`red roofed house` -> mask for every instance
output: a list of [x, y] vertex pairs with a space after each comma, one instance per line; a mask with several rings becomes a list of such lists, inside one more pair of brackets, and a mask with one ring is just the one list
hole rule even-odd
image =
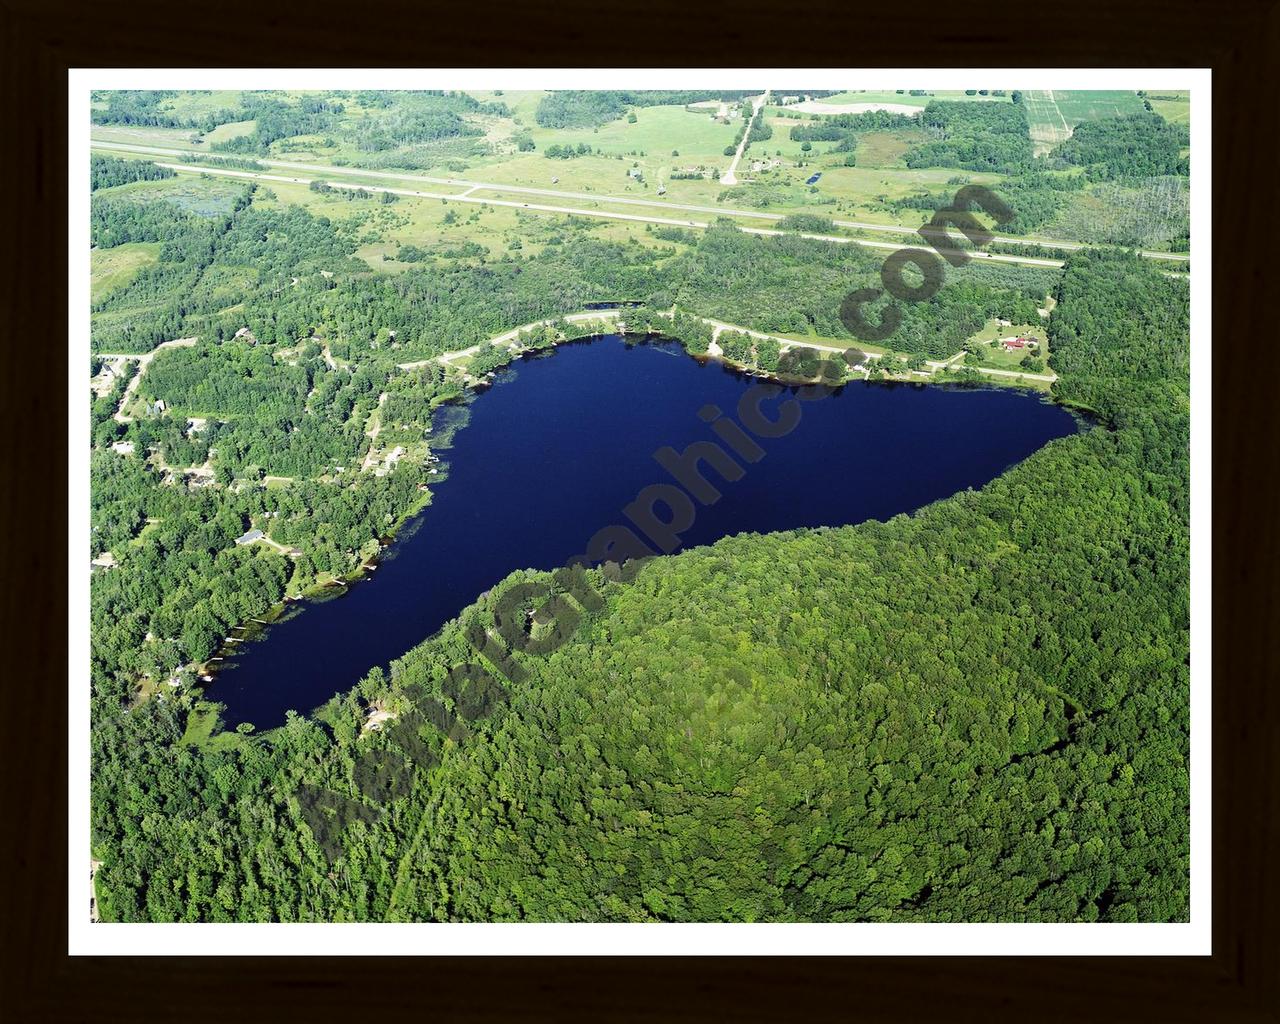
[[1003, 340], [1003, 346], [1006, 351], [1010, 351], [1027, 348], [1031, 344], [1031, 339], [1020, 337]]

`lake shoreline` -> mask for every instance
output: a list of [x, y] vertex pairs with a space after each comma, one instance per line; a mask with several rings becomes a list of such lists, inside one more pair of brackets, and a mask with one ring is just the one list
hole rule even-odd
[[[521, 363], [535, 363], [553, 354], [555, 349], [583, 341], [582, 348], [594, 348], [602, 339], [611, 338], [618, 342], [617, 350], [606, 349], [601, 357], [604, 362], [572, 360], [563, 372], [550, 379], [559, 387], [564, 384], [566, 372], [573, 385], [574, 402], [587, 401], [587, 410], [595, 409], [597, 418], [601, 415], [600, 409], [607, 408], [621, 397], [632, 383], [632, 371], [638, 371], [633, 384], [637, 390], [644, 390], [656, 386], [667, 389], [666, 381], [680, 382], [680, 390], [668, 391], [673, 401], [660, 403], [665, 411], [652, 411], [650, 415], [672, 422], [659, 434], [654, 436], [659, 446], [670, 443], [678, 446], [682, 435], [690, 430], [701, 431], [705, 429], [693, 414], [702, 404], [719, 395], [722, 402], [736, 403], [743, 393], [743, 386], [769, 379], [760, 371], [741, 367], [732, 361], [710, 355], [692, 355], [680, 341], [657, 332], [628, 332], [620, 329], [602, 333], [593, 332], [577, 338], [563, 339], [555, 343], [523, 348], [512, 353], [508, 361], [495, 369], [493, 378], [485, 377], [460, 395], [442, 403], [439, 408], [445, 409], [471, 405], [480, 394], [500, 394], [505, 396], [494, 414], [498, 419], [507, 421], [498, 433], [513, 443], [530, 446], [532, 450], [541, 447], [540, 430], [537, 436], [512, 425], [529, 421], [530, 415], [551, 415], [550, 410], [555, 407], [553, 388], [550, 407], [547, 393], [540, 388], [535, 396], [521, 389], [511, 392], [493, 386], [502, 383], [502, 370], [512, 370], [518, 356]], [[507, 494], [495, 502], [488, 492], [502, 492], [505, 478], [515, 469], [508, 466], [508, 473], [494, 474], [490, 457], [494, 451], [502, 451], [505, 465], [518, 462], [522, 464], [519, 476], [526, 477], [537, 472], [536, 468], [522, 466], [530, 460], [506, 449], [507, 440], [497, 449], [485, 446], [491, 443], [486, 439], [496, 431], [494, 417], [486, 417], [481, 438], [472, 438], [470, 428], [465, 436], [469, 441], [450, 467], [450, 478], [461, 474], [464, 479], [456, 482], [466, 487], [467, 501], [451, 496], [440, 523], [439, 536], [447, 546], [450, 532], [454, 535], [460, 548], [469, 546], [463, 543], [466, 537], [489, 536], [483, 524], [484, 517], [516, 526], [516, 522], [486, 507], [507, 500]], [[417, 566], [423, 560], [423, 552], [405, 546], [408, 540], [406, 532], [425, 521], [421, 513], [437, 504], [439, 493], [433, 488], [422, 502], [405, 511], [382, 535], [378, 551], [351, 574], [307, 591], [280, 603], [272, 614], [256, 617], [267, 619], [267, 623], [254, 623], [249, 639], [262, 640], [267, 633], [299, 618], [299, 612], [306, 610], [309, 618], [336, 598], [361, 594], [365, 588], [358, 588], [354, 584], [381, 576], [391, 561], [402, 553], [410, 552], [410, 562]], [[246, 652], [232, 664], [218, 662], [223, 667], [213, 677], [200, 691], [199, 698], [206, 707], [217, 703], [232, 708], [243, 701], [227, 700], [220, 688], [227, 676], [227, 669], [243, 670], [244, 666], [252, 666], [249, 676], [239, 678], [237, 693], [244, 697], [248, 685], [267, 688], [248, 698], [251, 704], [271, 703], [274, 698], [263, 695], [274, 689], [275, 680], [287, 680], [291, 685], [280, 692], [280, 700], [298, 701], [289, 706], [302, 707], [310, 699], [288, 695], [311, 685], [306, 679], [317, 676], [332, 678], [339, 670], [343, 658], [338, 658], [336, 664], [317, 664], [309, 673], [304, 664], [307, 657], [306, 649], [298, 649], [296, 659], [279, 662], [272, 671], [257, 665], [261, 652]], [[892, 477], [900, 482], [893, 490], [906, 492], [899, 506], [883, 508], [883, 503], [857, 512], [856, 507], [846, 510], [841, 506], [816, 521], [825, 525], [840, 526], [870, 518], [893, 515], [904, 509], [915, 509], [945, 496], [953, 484], [948, 482], [955, 474], [942, 471], [941, 465], [938, 473], [926, 472], [903, 475], [895, 472]], [[350, 622], [340, 620], [339, 613], [332, 613], [324, 619], [331, 624], [322, 630], [318, 624], [300, 630], [296, 627], [291, 631], [293, 638], [303, 634], [323, 633], [324, 639], [316, 639], [321, 644], [342, 642], [335, 638], [349, 630], [368, 629], [380, 632], [388, 624], [382, 621], [394, 606], [385, 603], [406, 598], [393, 596], [397, 589], [403, 590], [405, 572], [394, 572], [389, 584], [391, 592], [385, 600], [362, 598], [360, 608], [350, 612], [356, 619]], [[486, 588], [522, 566], [536, 569], [549, 559], [536, 553], [537, 537], [531, 536], [527, 551], [516, 539], [507, 544], [505, 558], [511, 558], [513, 551], [520, 563], [513, 567], [505, 562], [493, 569], [493, 575], [485, 577], [466, 593], [466, 597], [453, 599], [441, 621], [446, 622]], [[980, 486], [987, 480], [999, 475], [1013, 461], [1019, 461], [1053, 436], [1061, 436], [1070, 431], [1055, 430], [1051, 436], [1037, 440], [1029, 435], [1026, 441], [1003, 441], [994, 447], [984, 444], [978, 447], [992, 447], [991, 453], [978, 452], [981, 458], [987, 454], [998, 455], [1000, 449], [1011, 449], [1010, 454], [1000, 457], [1000, 463], [989, 470], [977, 469], [959, 471], [969, 474], [969, 479], [958, 479], [953, 486]], [[889, 384], [884, 388], [866, 388], [868, 396], [900, 391], [902, 384], [916, 385], [905, 390], [915, 394], [989, 391], [994, 396], [1002, 393], [1008, 395], [1012, 389], [995, 387], [975, 387], [971, 384], [936, 388], [920, 387], [926, 380], [886, 381], [869, 381], [856, 379], [831, 387], [831, 394], [837, 395], [847, 390], [845, 384]], [[692, 373], [674, 371], [674, 365], [663, 360], [618, 364], [619, 352], [643, 349], [650, 346], [687, 357], [686, 366], [704, 369], [717, 362], [724, 373], [726, 383], [717, 386], [718, 374], [713, 377], [699, 376], [696, 370]], [[806, 525], [804, 519], [785, 518], [780, 522], [771, 514], [763, 519], [754, 518], [752, 513], [742, 522], [728, 526], [729, 533], [715, 533], [706, 538], [696, 536], [685, 538], [681, 550], [712, 543], [720, 537], [739, 532], [773, 532], [779, 529], [791, 529]], [[435, 613], [428, 611], [422, 624], [423, 631], [414, 633], [404, 648], [390, 646], [377, 654], [380, 664], [399, 656], [426, 636], [434, 635], [442, 626], [435, 621]], [[821, 414], [821, 420], [858, 422], [857, 407], [866, 405], [860, 402], [853, 405], [821, 403], [810, 405], [805, 409], [827, 408], [827, 412]], [[967, 405], [958, 407], [934, 400], [921, 407], [921, 412], [934, 410], [951, 420], [958, 411], [961, 421], [971, 420], [976, 411]], [[757, 482], [765, 483], [768, 476], [780, 476], [789, 480], [809, 472], [804, 467], [814, 458], [813, 454], [801, 456], [801, 462], [791, 469], [779, 474], [770, 471], [752, 470], [753, 479], [763, 472], [765, 476]], [[909, 413], [921, 399], [916, 399], [905, 406], [881, 396], [871, 407], [881, 407], [910, 418], [916, 414]], [[474, 524], [460, 528], [457, 519], [458, 505], [478, 510], [482, 518]], [[263, 718], [275, 721], [273, 714], [268, 712], [253, 712], [247, 719], [265, 726], [264, 732], [276, 726], [266, 724]], [[367, 667], [362, 665], [348, 676], [343, 676], [342, 689], [355, 685]], [[773, 378], [770, 383], [795, 391], [805, 386], [805, 382]], [[605, 523], [618, 514], [625, 500], [621, 500], [612, 510], [605, 509], [595, 514]], [[644, 429], [635, 434], [628, 428], [619, 433], [618, 437], [635, 437], [637, 444], [645, 446]], [[463, 557], [463, 553], [454, 554], [435, 551], [428, 558], [449, 560]], [[911, 431], [930, 432], [928, 416], [923, 420], [910, 426]], [[829, 458], [837, 449], [827, 450], [826, 445], [819, 445], [815, 453]], [[553, 421], [543, 428], [551, 432], [545, 444], [552, 445], [556, 427]], [[308, 706], [308, 715], [328, 698], [327, 691], [321, 698]], [[369, 608], [374, 605], [386, 605], [373, 619], [369, 619]], [[240, 648], [241, 644], [226, 644], [218, 656], [225, 658], [230, 654], [225, 648]], [[471, 586], [463, 580], [470, 578], [463, 572], [454, 586]], [[901, 436], [905, 422], [897, 427], [889, 427], [892, 434]], [[1029, 412], [1016, 413], [1019, 406], [1010, 407], [1006, 404], [998, 408], [1014, 408], [1016, 415], [1025, 419]], [[425, 550], [433, 550], [441, 544], [438, 538], [429, 544]], [[1048, 406], [1054, 404], [1041, 398], [1035, 406]], [[541, 488], [548, 478], [545, 474], [535, 482]], [[517, 413], [502, 410], [503, 405], [524, 411]], [[594, 522], [588, 507], [582, 513], [590, 522]], [[445, 581], [435, 585], [447, 591], [451, 585]], [[685, 405], [690, 405], [688, 423], [683, 414]], [[290, 639], [285, 646], [296, 646], [296, 639]], [[404, 611], [396, 611], [393, 615], [403, 619]], [[476, 408], [488, 408], [488, 402], [479, 404]], [[887, 442], [891, 445], [903, 443], [891, 439]], [[870, 425], [878, 430], [879, 420]], [[228, 725], [235, 724], [228, 713]], [[471, 558], [476, 552], [470, 551], [465, 557]], [[947, 384], [952, 382], [932, 381], [936, 384]], [[553, 532], [561, 527], [547, 526]], [[885, 500], [892, 502], [900, 499], [890, 497]], [[649, 475], [655, 473], [650, 462], [650, 466]], [[768, 461], [773, 464], [779, 462], [776, 458]], [[871, 462], [873, 476], [875, 458]], [[634, 411], [622, 415], [637, 415]], [[238, 628], [233, 633], [246, 632]], [[432, 572], [437, 567], [431, 562]], [[643, 483], [653, 483], [652, 478]], [[716, 513], [706, 513], [714, 518]], [[578, 543], [586, 541], [585, 535]], [[403, 624], [394, 624], [397, 629]], [[651, 404], [640, 402], [640, 406]]]

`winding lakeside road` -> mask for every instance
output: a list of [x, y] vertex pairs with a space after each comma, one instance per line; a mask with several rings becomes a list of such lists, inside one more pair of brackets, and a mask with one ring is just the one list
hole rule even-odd
[[[398, 369], [409, 371], [435, 363], [448, 366], [457, 359], [474, 355], [486, 344], [505, 345], [513, 350], [520, 334], [524, 331], [549, 325], [561, 319], [570, 322], [597, 320], [617, 320], [624, 312], [616, 310], [585, 311], [560, 317], [552, 317], [526, 324], [467, 348], [427, 359], [397, 364]], [[698, 317], [701, 322], [713, 327], [713, 343], [723, 331], [741, 333], [754, 338], [776, 341], [783, 350], [793, 347], [807, 348], [832, 353], [840, 353], [857, 345], [844, 346], [824, 344], [816, 341], [795, 339], [767, 333], [705, 317]], [[968, 367], [978, 372], [1001, 377], [1023, 379], [1051, 383], [1058, 379], [1055, 373], [1041, 374], [982, 367]], [[961, 351], [945, 360], [926, 360], [929, 371], [910, 371], [926, 377], [949, 368], [965, 354]], [[882, 353], [864, 353], [868, 358], [878, 360], [882, 358]]]
[[[676, 203], [671, 201], [549, 189], [454, 178], [447, 178], [285, 161], [255, 157], [258, 163], [283, 170], [320, 173], [334, 179], [357, 177], [448, 186], [463, 189], [461, 193], [434, 193], [367, 187], [371, 191], [389, 191], [395, 194], [519, 206], [524, 204], [472, 196], [475, 191], [540, 196], [550, 198], [644, 207], [659, 210], [712, 214], [721, 216], [779, 222], [788, 215], [727, 207]], [[93, 140], [90, 148], [175, 158], [204, 155], [195, 151]], [[916, 227], [834, 219], [835, 226], [855, 230], [908, 236], [919, 234]], [[995, 243], [1036, 246], [1072, 251], [1090, 247], [1082, 243], [1026, 237], [992, 236]], [[213, 165], [161, 164], [172, 169], [195, 173], [215, 174], [231, 170]], [[1191, 255], [1142, 250], [1139, 254], [1147, 258], [1181, 262], [1188, 262]], [[544, 211], [609, 217], [607, 211], [567, 209], [557, 206], [527, 207]], [[682, 220], [665, 220], [645, 217], [631, 218], [618, 214], [618, 219], [636, 219], [659, 223], [706, 228], [706, 224]], [[1037, 262], [1028, 257], [1004, 257], [1009, 261], [1061, 267], [1061, 262], [1046, 260]], [[311, 178], [279, 177], [267, 179], [309, 185]], [[898, 245], [864, 242], [867, 246], [896, 249]], [[229, 176], [254, 177], [251, 172], [241, 171]], [[358, 183], [338, 181], [344, 187], [361, 187]], [[722, 177], [722, 184], [733, 184]]]
[[[522, 332], [551, 325], [560, 320], [572, 323], [588, 321], [615, 321], [623, 315], [623, 309], [586, 310], [543, 319], [522, 325], [469, 347], [425, 359], [396, 364], [401, 371], [411, 371], [435, 363], [450, 367], [456, 360], [476, 355], [485, 344], [503, 345], [514, 349]], [[713, 342], [722, 331], [741, 333], [754, 338], [776, 341], [782, 349], [798, 347], [833, 353], [845, 352], [849, 347], [857, 347], [855, 342], [848, 346], [832, 345], [806, 339], [787, 338], [700, 316], [699, 321], [713, 327]], [[127, 388], [116, 416], [117, 421], [124, 422], [131, 420], [123, 411], [151, 361], [160, 351], [171, 348], [190, 347], [196, 343], [196, 337], [167, 341], [146, 354], [99, 353], [100, 358], [137, 360], [140, 366]], [[976, 366], [968, 368], [987, 375], [1052, 383], [1058, 379], [1056, 373], [1040, 374]], [[964, 355], [963, 350], [945, 360], [926, 360], [930, 371], [911, 371], [927, 376], [950, 367]], [[864, 353], [871, 359], [881, 360], [882, 353]]]

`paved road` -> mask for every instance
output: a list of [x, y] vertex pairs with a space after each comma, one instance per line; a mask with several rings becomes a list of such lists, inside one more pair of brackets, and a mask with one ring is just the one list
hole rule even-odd
[[[717, 206], [678, 203], [664, 200], [617, 196], [459, 179], [291, 162], [256, 157], [259, 163], [284, 170], [322, 173], [331, 178], [360, 177], [450, 186], [465, 189], [460, 193], [442, 194], [440, 198], [465, 199], [476, 191], [520, 194], [619, 205], [626, 205], [776, 222], [785, 218], [784, 214]], [[195, 151], [110, 142], [92, 141], [92, 148], [134, 152], [141, 154], [176, 157], [198, 155]], [[917, 227], [845, 220], [833, 220], [836, 226], [865, 231], [905, 235], [917, 235]], [[1088, 247], [1081, 243], [1027, 237], [993, 236], [993, 242], [1023, 245], [1035, 245], [1071, 251]], [[1142, 251], [1148, 258], [1185, 262], [1191, 258], [1188, 254]], [[200, 165], [193, 168], [203, 174], [225, 169], [213, 165]], [[308, 183], [311, 179], [281, 178], [276, 180]], [[436, 197], [436, 193], [404, 193]], [[732, 184], [722, 178], [722, 184]]]
[[[483, 198], [468, 194], [450, 194], [361, 184], [350, 182], [339, 182], [341, 187], [353, 190], [494, 206], [597, 218], [705, 229], [710, 227], [710, 222], [605, 211], [601, 210]], [[203, 166], [156, 162], [160, 166], [177, 171], [235, 178], [308, 185], [315, 179]], [[901, 244], [846, 237], [758, 228], [742, 228], [745, 233], [773, 236], [791, 234], [804, 238], [890, 250], [901, 249]], [[1034, 266], [1063, 267], [1063, 261], [998, 254], [981, 251], [970, 251], [969, 255], [980, 259]]]
[[756, 117], [760, 116], [760, 112], [767, 102], [770, 90], [766, 89], [762, 95], [752, 100], [752, 114], [744, 129], [743, 134], [729, 167], [720, 179], [721, 184], [731, 186], [737, 184], [736, 171], [749, 141], [752, 126]]

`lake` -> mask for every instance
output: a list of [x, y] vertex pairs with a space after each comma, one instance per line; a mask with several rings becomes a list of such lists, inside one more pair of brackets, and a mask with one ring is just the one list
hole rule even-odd
[[[372, 575], [335, 600], [303, 602], [301, 610], [241, 645], [207, 690], [206, 698], [224, 703], [227, 727], [248, 721], [263, 730], [283, 723], [287, 709], [309, 711], [426, 638], [516, 568], [554, 569], [582, 552], [597, 530], [627, 521], [621, 510], [646, 486], [673, 481], [653, 457], [658, 449], [717, 439], [698, 413], [711, 403], [733, 418], [742, 394], [760, 383], [714, 362], [699, 363], [671, 341], [631, 345], [611, 335], [520, 360], [499, 373], [493, 387], [438, 412], [436, 430], [462, 423], [443, 453], [449, 477], [434, 488], [433, 503], [407, 525]], [[714, 504], [701, 507], [682, 538], [684, 547], [708, 544], [728, 535], [891, 518], [969, 487], [980, 487], [1048, 442], [1078, 430], [1074, 416], [1032, 393], [1009, 390], [855, 382], [818, 400], [802, 402], [799, 424], [783, 438], [757, 438], [766, 454], [737, 481], [725, 481], [704, 466], [704, 474], [724, 496]], [[763, 406], [774, 418], [779, 399]]]

